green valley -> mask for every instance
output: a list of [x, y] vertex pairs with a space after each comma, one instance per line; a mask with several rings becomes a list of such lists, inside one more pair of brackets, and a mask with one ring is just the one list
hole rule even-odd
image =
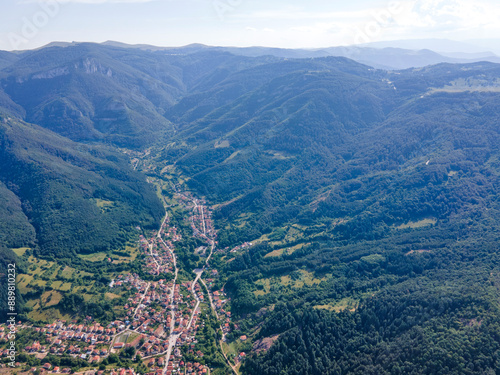
[[[500, 252], [500, 136], [499, 65], [492, 63], [442, 64], [396, 71], [381, 70], [341, 57], [289, 58], [270, 56], [249, 57], [215, 49], [148, 50], [116, 45], [75, 44], [7, 55], [0, 66], [0, 226], [1, 264], [18, 263], [19, 312], [28, 330], [48, 329], [67, 338], [68, 346], [48, 334], [39, 339], [64, 350], [47, 358], [79, 369], [133, 367], [135, 372], [204, 371], [219, 374], [493, 374], [500, 371]], [[66, 353], [70, 346], [98, 345], [97, 362], [76, 363], [77, 353]], [[80, 323], [92, 330], [106, 333], [82, 345]]]

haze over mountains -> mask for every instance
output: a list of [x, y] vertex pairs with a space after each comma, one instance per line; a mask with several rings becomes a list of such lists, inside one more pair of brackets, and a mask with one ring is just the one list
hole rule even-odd
[[[406, 40], [383, 42], [376, 42], [351, 46], [344, 46], [315, 49], [293, 49], [262, 47], [222, 47], [194, 44], [182, 47], [161, 47], [143, 44], [133, 45], [112, 41], [103, 42], [102, 45], [139, 49], [149, 51], [161, 51], [173, 54], [189, 54], [204, 51], [221, 51], [248, 57], [271, 56], [283, 58], [311, 58], [333, 56], [346, 57], [377, 68], [393, 70], [415, 67], [421, 67], [445, 62], [450, 63], [469, 63], [485, 61], [500, 63], [499, 51], [493, 41], [485, 40], [472, 41], [468, 43], [437, 39], [427, 39]], [[47, 46], [68, 46], [72, 43], [54, 42]]]
[[163, 205], [142, 174], [131, 167], [125, 153], [144, 152], [150, 165], [143, 173], [173, 184], [180, 182], [213, 205], [220, 249], [231, 249], [246, 241], [259, 244], [219, 265], [225, 288], [232, 299], [231, 311], [240, 326], [232, 339], [251, 332], [255, 340], [273, 339], [277, 343], [265, 353], [251, 355], [242, 372], [249, 374], [354, 374], [493, 373], [500, 370], [500, 277], [498, 245], [500, 229], [500, 132], [500, 67], [496, 56], [450, 57], [427, 50], [352, 47], [310, 51], [258, 48], [237, 49], [194, 45], [178, 48], [162, 48], [104, 43], [57, 44], [32, 51], [0, 53], [0, 190], [4, 204], [0, 208], [1, 231], [16, 234], [0, 238], [5, 247], [33, 246], [40, 257], [73, 259], [78, 254], [112, 250], [137, 231], [136, 227], [156, 228], [163, 213]]

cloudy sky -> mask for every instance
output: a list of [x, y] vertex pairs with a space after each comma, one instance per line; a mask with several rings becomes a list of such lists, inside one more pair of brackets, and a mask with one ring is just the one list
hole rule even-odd
[[500, 2], [496, 0], [403, 0], [399, 1], [383, 0], [307, 0], [224, 0], [1, 0], [0, 11], [0, 49], [6, 50], [35, 48], [53, 41], [86, 41], [99, 42], [114, 40], [132, 44], [143, 43], [164, 46], [178, 46], [193, 43], [230, 46], [249, 46], [253, 45], [295, 48], [311, 48], [355, 44], [388, 40], [436, 38], [463, 40], [490, 38], [500, 38]]

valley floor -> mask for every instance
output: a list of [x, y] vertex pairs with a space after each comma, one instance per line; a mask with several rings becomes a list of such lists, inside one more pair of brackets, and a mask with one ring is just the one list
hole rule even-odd
[[[216, 248], [216, 235], [210, 213], [205, 203], [188, 193], [180, 192], [175, 194], [175, 198], [187, 212], [191, 212], [189, 220], [194, 236], [206, 244], [204, 265], [191, 271], [196, 275], [192, 282], [179, 277], [180, 270], [174, 244], [183, 238], [176, 227], [171, 224], [168, 209], [159, 229], [148, 238], [140, 236], [139, 247], [144, 257], [144, 270], [151, 276], [171, 275], [171, 280], [145, 281], [136, 274], [119, 274], [109, 285], [109, 293], [125, 288], [133, 292], [124, 307], [124, 317], [104, 327], [90, 318], [81, 324], [74, 323], [59, 319], [43, 327], [26, 326], [18, 327], [20, 331], [28, 330], [43, 336], [45, 343], [36, 340], [21, 350], [41, 360], [43, 364], [40, 369], [53, 373], [69, 373], [70, 367], [53, 365], [46, 359], [47, 355], [68, 355], [88, 361], [89, 367], [82, 374], [103, 374], [101, 363], [113, 355], [120, 355], [128, 349], [136, 363], [140, 357], [145, 368], [140, 373], [168, 375], [179, 373], [205, 374], [214, 371], [209, 366], [185, 359], [182, 353], [186, 347], [190, 358], [203, 358], [205, 353], [193, 350], [201, 331], [205, 326], [206, 316], [215, 315], [220, 337], [219, 349], [223, 350], [222, 341], [230, 326], [230, 313], [223, 308], [228, 301], [223, 291], [211, 290], [213, 279], [209, 276], [217, 274], [217, 270], [211, 268], [209, 263]], [[139, 368], [117, 368], [110, 364], [105, 366], [106, 373], [114, 374], [136, 374]], [[235, 373], [237, 372], [224, 353], [222, 353]], [[27, 368], [20, 363], [17, 373]], [[4, 339], [5, 333], [0, 332], [0, 339]]]

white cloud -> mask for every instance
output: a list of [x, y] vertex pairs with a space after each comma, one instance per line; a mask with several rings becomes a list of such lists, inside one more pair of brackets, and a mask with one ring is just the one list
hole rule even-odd
[[311, 20], [338, 19], [358, 19], [361, 17], [366, 17], [369, 13], [370, 10], [366, 10], [342, 12], [313, 12], [290, 9], [288, 10], [272, 10], [260, 11], [249, 13], [236, 13], [233, 17], [238, 19], [253, 20], [288, 20], [292, 21]]
[[[374, 31], [370, 41], [397, 39], [416, 38], [469, 38], [473, 35], [478, 35], [486, 30], [500, 30], [500, 3], [492, 0], [413, 0], [385, 1], [376, 2], [379, 7], [361, 8], [353, 0], [351, 9], [336, 11], [334, 7], [329, 7], [322, 12], [297, 6], [283, 6], [278, 9], [275, 5], [267, 9], [260, 9], [246, 12], [238, 11], [228, 17], [228, 21], [232, 23], [244, 22], [261, 30], [272, 22], [273, 27], [276, 31], [285, 34], [287, 32], [297, 40], [297, 34], [307, 37], [316, 42], [330, 40], [342, 41], [346, 44], [351, 44], [360, 31], [366, 29]], [[337, 34], [334, 38], [332, 34]]]
[[416, 0], [406, 2], [405, 6], [406, 11], [396, 18], [399, 26], [419, 28], [433, 28], [436, 30], [445, 30], [478, 28], [489, 25], [496, 25], [500, 24], [500, 5], [497, 3], [489, 3], [482, 1], [477, 1], [471, 2], [467, 0]]

